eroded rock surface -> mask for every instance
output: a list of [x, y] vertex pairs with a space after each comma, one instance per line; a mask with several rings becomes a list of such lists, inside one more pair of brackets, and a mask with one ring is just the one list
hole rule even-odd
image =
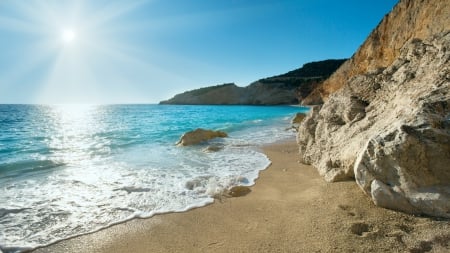
[[320, 103], [324, 100], [327, 100], [328, 96], [343, 86], [352, 77], [385, 68], [393, 63], [399, 57], [401, 48], [412, 38], [427, 39], [434, 35], [450, 30], [450, 5], [448, 0], [401, 0], [388, 15], [386, 15], [361, 46], [349, 60], [347, 61], [325, 81], [312, 91], [309, 96], [302, 100], [302, 104], [308, 105]]
[[306, 114], [304, 113], [297, 113], [293, 118], [291, 121], [291, 124], [298, 124], [302, 122], [306, 116]]
[[361, 189], [371, 197], [375, 204], [387, 208], [413, 213], [417, 213], [450, 218], [450, 38], [449, 31], [433, 36], [430, 40], [411, 39], [400, 51], [399, 57], [388, 66], [360, 75], [354, 76], [339, 90], [332, 94], [322, 107], [315, 106], [300, 125], [298, 137], [301, 159], [305, 163], [314, 165], [325, 178], [329, 182], [355, 178]]
[[204, 142], [214, 138], [219, 138], [217, 137], [223, 138], [228, 136], [227, 133], [220, 131], [207, 130], [199, 128], [198, 129], [184, 133], [176, 145], [181, 146], [186, 146], [198, 144], [202, 142]]
[[251, 191], [251, 189], [249, 187], [245, 186], [232, 186], [228, 191], [226, 195], [232, 197], [239, 197], [244, 196], [250, 193]]

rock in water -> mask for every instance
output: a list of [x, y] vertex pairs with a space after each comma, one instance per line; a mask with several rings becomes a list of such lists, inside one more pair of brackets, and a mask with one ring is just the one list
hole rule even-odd
[[228, 195], [232, 197], [239, 197], [244, 196], [251, 192], [251, 189], [249, 187], [245, 186], [235, 186], [228, 190]]
[[314, 107], [300, 125], [297, 141], [300, 147], [301, 160], [318, 168], [319, 172], [328, 181], [336, 181], [355, 178], [362, 190], [370, 196], [375, 204], [386, 208], [441, 217], [450, 218], [450, 32], [446, 31], [426, 40], [413, 39], [401, 49], [399, 57], [386, 68], [353, 77], [339, 90], [331, 95], [322, 107]]
[[219, 145], [211, 145], [209, 146], [202, 150], [204, 151], [202, 152], [209, 153], [217, 152], [223, 149], [223, 146]]
[[204, 142], [217, 137], [223, 138], [228, 136], [227, 133], [220, 131], [207, 130], [199, 128], [198, 129], [184, 133], [176, 145], [181, 146], [185, 146], [198, 144], [202, 142]]

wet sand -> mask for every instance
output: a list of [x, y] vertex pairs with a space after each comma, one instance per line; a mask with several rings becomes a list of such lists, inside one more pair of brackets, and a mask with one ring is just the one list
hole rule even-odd
[[300, 164], [298, 160], [298, 148], [294, 140], [288, 142], [275, 144], [265, 147], [264, 151], [272, 161], [272, 165], [262, 173], [255, 186], [251, 187], [252, 192], [243, 197], [229, 198], [223, 197], [211, 205], [186, 212], [158, 215], [148, 219], [137, 219], [90, 234], [69, 239], [34, 251], [39, 252], [414, 252], [450, 252], [450, 221], [426, 217], [418, 217], [376, 207], [353, 181], [328, 184], [321, 178], [313, 167]]

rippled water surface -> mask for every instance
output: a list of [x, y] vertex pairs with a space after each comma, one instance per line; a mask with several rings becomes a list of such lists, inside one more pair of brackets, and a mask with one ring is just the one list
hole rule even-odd
[[[294, 136], [294, 132], [287, 130], [291, 118], [297, 112], [305, 112], [306, 108], [285, 106], [269, 107], [235, 106], [169, 106], [147, 105], [103, 105], [89, 106], [73, 105], [55, 106], [33, 105], [0, 105], [0, 248], [5, 252], [32, 248], [76, 235], [91, 232], [110, 225], [136, 217], [149, 217], [157, 213], [181, 211], [211, 203], [213, 195], [232, 185], [252, 185], [259, 171], [267, 167], [270, 161], [256, 148], [261, 145]], [[182, 134], [199, 127], [225, 131], [229, 134], [229, 138], [212, 140], [212, 144], [224, 147], [220, 151], [209, 153], [202, 151], [208, 144], [181, 148], [174, 145]]]

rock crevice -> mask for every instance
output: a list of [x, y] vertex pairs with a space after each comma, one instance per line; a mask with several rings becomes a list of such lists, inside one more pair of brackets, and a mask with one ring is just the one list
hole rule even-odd
[[310, 114], [300, 124], [298, 138], [301, 160], [318, 168], [320, 174], [329, 182], [354, 179], [364, 192], [379, 206], [411, 213], [417, 213], [450, 218], [450, 38], [450, 31], [437, 34], [426, 40], [412, 39], [401, 49], [397, 59], [387, 66], [362, 75], [356, 75], [349, 79], [342, 88], [331, 94], [325, 103], [312, 109]]

